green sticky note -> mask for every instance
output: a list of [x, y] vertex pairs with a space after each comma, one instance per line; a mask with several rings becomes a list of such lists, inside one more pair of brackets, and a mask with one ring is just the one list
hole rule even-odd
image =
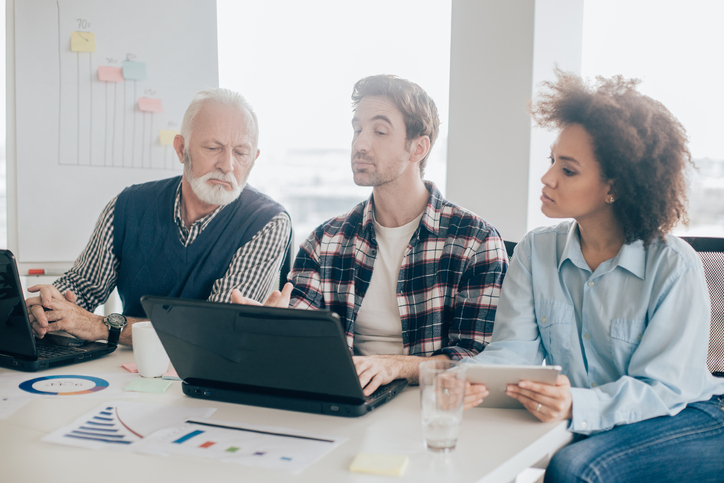
[[172, 381], [157, 378], [151, 379], [140, 378], [131, 382], [125, 387], [125, 391], [147, 392], [152, 393], [163, 393], [172, 385]]

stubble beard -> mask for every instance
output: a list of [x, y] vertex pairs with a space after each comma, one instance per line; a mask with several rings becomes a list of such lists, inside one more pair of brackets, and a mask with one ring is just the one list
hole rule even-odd
[[[353, 154], [351, 163], [352, 167], [354, 183], [359, 186], [366, 186], [375, 187], [384, 184], [377, 169], [377, 165], [376, 161], [373, 157], [358, 153], [357, 154]], [[359, 170], [354, 168], [354, 160], [368, 161], [371, 162], [371, 166]]]

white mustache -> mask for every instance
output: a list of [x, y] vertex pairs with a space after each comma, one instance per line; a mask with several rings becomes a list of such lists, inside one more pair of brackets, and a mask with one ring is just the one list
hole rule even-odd
[[236, 179], [232, 173], [224, 173], [220, 171], [211, 171], [200, 178], [205, 182], [211, 179], [216, 179], [230, 183], [234, 189], [238, 189], [238, 183]]

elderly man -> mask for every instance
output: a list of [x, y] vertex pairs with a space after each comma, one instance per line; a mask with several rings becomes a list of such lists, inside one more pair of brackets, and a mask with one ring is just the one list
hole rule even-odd
[[[229, 302], [232, 288], [252, 299], [264, 300], [276, 282], [279, 268], [290, 236], [291, 222], [283, 207], [245, 183], [258, 155], [258, 127], [255, 113], [241, 95], [226, 89], [214, 89], [198, 93], [189, 106], [182, 121], [181, 132], [174, 140], [174, 148], [185, 169], [182, 176], [131, 186], [110, 201], [101, 214], [88, 244], [71, 269], [51, 285], [35, 285], [28, 290], [39, 294], [27, 300], [35, 335], [41, 338], [48, 332], [63, 330], [85, 341], [103, 339], [113, 343], [131, 344], [132, 323], [146, 318], [139, 299], [146, 294]], [[123, 313], [102, 317], [91, 312], [106, 301], [116, 286], [123, 303]]]
[[[433, 183], [423, 180], [424, 166], [438, 133], [439, 120], [435, 104], [425, 91], [412, 82], [392, 76], [373, 76], [357, 81], [352, 96], [354, 107], [351, 163], [355, 184], [372, 187], [372, 196], [349, 212], [320, 225], [301, 246], [287, 284], [282, 293], [274, 292], [265, 305], [287, 306], [308, 309], [328, 309], [338, 314], [342, 321], [364, 393], [368, 396], [381, 385], [401, 377], [417, 383], [419, 362], [426, 358], [457, 359], [478, 354], [490, 339], [502, 280], [507, 267], [507, 258], [502, 239], [496, 229], [474, 214], [444, 199]], [[253, 303], [235, 292], [231, 299], [237, 303]]]

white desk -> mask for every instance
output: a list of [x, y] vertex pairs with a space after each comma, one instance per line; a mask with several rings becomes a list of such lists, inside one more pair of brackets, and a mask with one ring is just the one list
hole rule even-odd
[[[542, 423], [523, 410], [472, 409], [465, 412], [457, 450], [446, 458], [430, 453], [423, 447], [419, 405], [419, 390], [415, 387], [409, 388], [388, 404], [361, 418], [345, 418], [284, 411], [195, 399], [183, 395], [180, 382], [174, 382], [165, 394], [145, 394], [128, 400], [149, 403], [218, 408], [211, 418], [243, 423], [286, 427], [323, 434], [347, 436], [348, 440], [325, 457], [298, 475], [282, 472], [176, 456], [162, 457], [100, 450], [96, 451], [41, 442], [43, 436], [73, 421], [103, 403], [102, 399], [49, 397], [35, 399], [5, 420], [0, 420], [0, 481], [12, 483], [31, 482], [104, 482], [134, 483], [168, 481], [225, 482], [289, 481], [294, 482], [365, 482], [374, 483], [397, 482], [510, 482], [524, 469], [547, 459], [571, 439], [566, 422]], [[400, 478], [351, 473], [347, 470], [355, 455], [361, 452], [409, 454], [410, 464], [404, 477]], [[92, 374], [125, 372], [119, 364], [133, 361], [132, 350], [121, 347], [115, 353], [95, 361], [46, 371], [38, 374]]]

